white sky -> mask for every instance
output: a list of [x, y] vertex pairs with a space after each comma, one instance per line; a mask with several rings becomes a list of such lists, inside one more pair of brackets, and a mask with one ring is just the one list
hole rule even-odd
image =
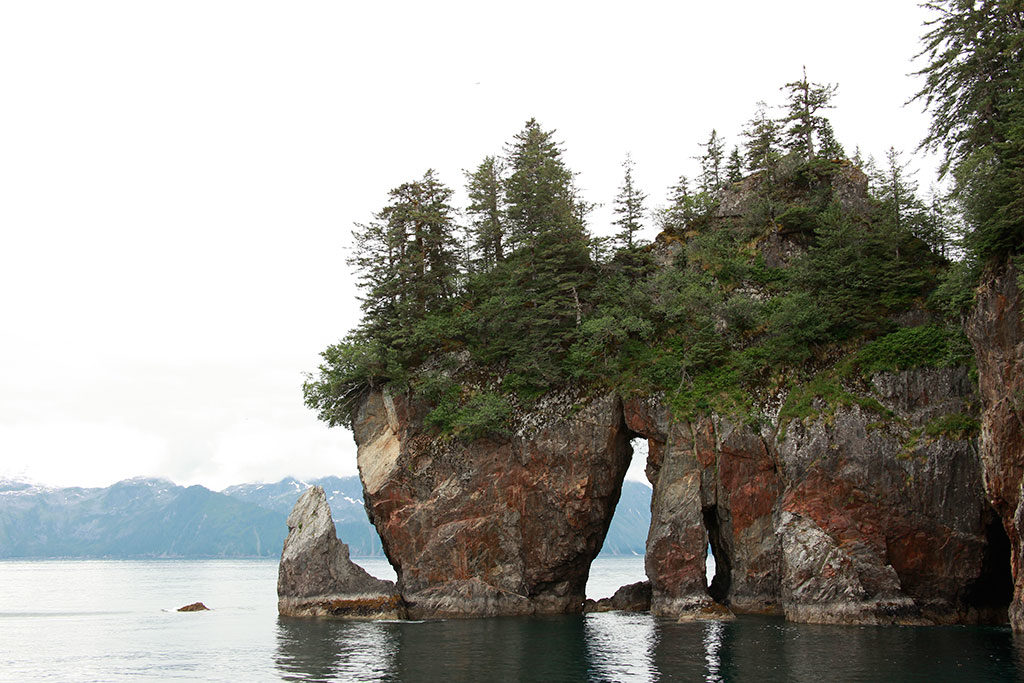
[[[913, 150], [929, 121], [917, 105], [901, 106], [915, 90], [911, 63], [924, 15], [913, 0], [658, 2], [332, 2], [34, 0], [0, 4], [0, 474], [58, 485], [103, 485], [135, 475], [157, 475], [216, 488], [244, 481], [355, 473], [354, 446], [348, 431], [323, 427], [301, 403], [302, 373], [316, 368], [319, 350], [340, 338], [358, 320], [353, 279], [344, 263], [351, 225], [383, 206], [388, 189], [435, 167], [443, 180], [461, 190], [462, 171], [501, 149], [531, 115], [560, 134], [588, 201], [610, 202], [621, 179], [621, 160], [632, 152], [636, 178], [657, 205], [680, 173], [695, 174], [693, 156], [714, 126], [732, 145], [759, 99], [780, 103], [779, 85], [797, 78], [804, 63], [812, 80], [840, 83], [833, 123], [840, 142], [881, 158], [888, 145]], [[594, 213], [592, 230], [606, 233], [608, 207]]]

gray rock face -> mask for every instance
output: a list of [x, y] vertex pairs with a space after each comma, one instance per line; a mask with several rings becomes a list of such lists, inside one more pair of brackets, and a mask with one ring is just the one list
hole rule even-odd
[[780, 532], [783, 560], [783, 601], [786, 615], [790, 620], [808, 623], [848, 623], [852, 624], [879, 623], [917, 623], [918, 610], [913, 600], [902, 593], [898, 576], [891, 566], [878, 561], [868, 553], [858, 552], [859, 548], [845, 548], [832, 536], [807, 517], [783, 511]]
[[350, 560], [348, 547], [338, 539], [324, 490], [318, 485], [305, 490], [287, 519], [289, 533], [285, 541], [279, 568], [278, 587], [278, 609], [282, 616], [361, 618], [404, 618], [405, 609], [393, 583], [375, 578]]

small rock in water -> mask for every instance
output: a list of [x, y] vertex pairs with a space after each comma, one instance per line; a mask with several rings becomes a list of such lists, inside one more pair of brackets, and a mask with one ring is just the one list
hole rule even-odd
[[209, 611], [209, 608], [205, 606], [202, 602], [196, 602], [191, 604], [181, 607], [176, 611], [181, 612], [188, 612]]
[[650, 610], [652, 590], [650, 581], [643, 581], [620, 587], [611, 598], [603, 598], [597, 601], [586, 599], [584, 606], [584, 612], [628, 611], [633, 612], [645, 612]]

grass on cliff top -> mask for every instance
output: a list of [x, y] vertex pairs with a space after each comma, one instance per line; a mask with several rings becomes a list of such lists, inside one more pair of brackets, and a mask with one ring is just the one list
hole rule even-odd
[[854, 361], [864, 376], [869, 376], [879, 372], [892, 372], [925, 367], [937, 368], [971, 364], [973, 357], [968, 340], [960, 329], [935, 325], [922, 325], [898, 330], [866, 344], [854, 357]]
[[715, 413], [742, 418], [751, 422], [754, 413], [751, 396], [744, 390], [739, 371], [731, 366], [713, 369], [699, 374], [689, 382], [683, 382], [673, 391], [667, 393], [667, 399], [675, 419], [691, 420], [701, 414]]
[[894, 413], [873, 398], [858, 395], [849, 391], [843, 387], [840, 378], [841, 370], [834, 368], [819, 373], [807, 382], [792, 387], [779, 413], [778, 440], [784, 440], [789, 423], [794, 420], [817, 419], [823, 416], [829, 419], [834, 417], [836, 409], [842, 407], [858, 406], [864, 410], [873, 412], [887, 420], [894, 417]]

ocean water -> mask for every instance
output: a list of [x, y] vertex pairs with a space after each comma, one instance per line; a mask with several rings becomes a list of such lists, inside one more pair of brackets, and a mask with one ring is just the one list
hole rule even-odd
[[[778, 618], [743, 616], [733, 623], [680, 623], [638, 614], [611, 613], [543, 618], [511, 618], [409, 622], [348, 622], [282, 619], [276, 615], [276, 561], [0, 561], [0, 681], [210, 680], [215, 681], [464, 681], [660, 681], [1017, 681], [1024, 668], [1024, 643], [1004, 627], [881, 628], [795, 625]], [[605, 597], [620, 585], [643, 579], [643, 558], [597, 559], [588, 586], [589, 597]], [[365, 560], [360, 562], [376, 576], [394, 578], [384, 560]], [[212, 612], [178, 613], [176, 607], [202, 600]]]

